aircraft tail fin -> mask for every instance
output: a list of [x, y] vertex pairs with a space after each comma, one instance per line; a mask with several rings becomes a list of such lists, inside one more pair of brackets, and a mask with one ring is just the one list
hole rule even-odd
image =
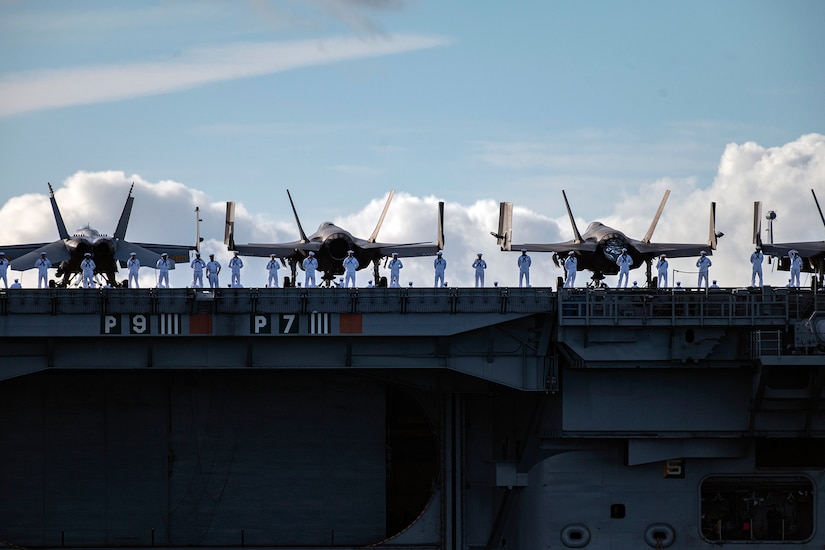
[[444, 231], [444, 202], [440, 201], [438, 204], [437, 232], [437, 245], [439, 250], [443, 250], [445, 242]]
[[225, 230], [224, 243], [231, 252], [235, 247], [234, 236], [235, 210], [235, 205], [234, 201], [228, 201], [226, 204]]
[[368, 241], [372, 243], [376, 242], [377, 236], [380, 229], [382, 225], [387, 212], [396, 190], [391, 190], [389, 194], [383, 210], [381, 215], [375, 228]]
[[564, 190], [562, 190], [563, 195], [568, 214], [574, 234], [574, 242], [578, 244], [584, 242], [584, 240], [576, 225], [573, 214]]
[[289, 190], [287, 192], [289, 199], [293, 212], [299, 231], [301, 239], [301, 242], [309, 242], [309, 240], [301, 225], [296, 209]]
[[757, 245], [761, 247], [762, 243], [761, 234], [761, 201], [754, 201], [753, 222], [753, 244]]
[[500, 247], [502, 251], [508, 251], [511, 249], [512, 237], [512, 216], [513, 206], [511, 202], [501, 202], [500, 207], [498, 228], [498, 232], [492, 234], [497, 238], [497, 243]]
[[716, 232], [716, 205], [715, 201], [710, 203], [709, 226], [709, 237], [708, 244], [712, 250], [716, 250], [717, 246], [717, 239], [724, 234]]
[[131, 185], [126, 201], [117, 226], [113, 236], [115, 239], [124, 240], [130, 216], [134, 199], [132, 195], [134, 185], [134, 181]]
[[195, 207], [196, 225], [196, 239], [195, 243], [194, 250], [200, 252], [200, 245], [203, 241], [203, 239], [200, 235], [200, 224], [202, 220], [200, 216], [200, 211], [198, 206]]
[[50, 183], [47, 183], [50, 193], [50, 200], [52, 208], [60, 239], [68, 239], [69, 235], [64, 222], [61, 214], [58, 207], [53, 189]]
[[817, 208], [821, 219], [823, 223], [824, 226], [825, 224], [825, 217], [821, 208], [815, 193], [813, 189], [810, 190], [812, 194]]
[[667, 201], [671, 192], [668, 188], [665, 193], [656, 213], [648, 230], [644, 237], [642, 238], [642, 242], [649, 243], [651, 239]]

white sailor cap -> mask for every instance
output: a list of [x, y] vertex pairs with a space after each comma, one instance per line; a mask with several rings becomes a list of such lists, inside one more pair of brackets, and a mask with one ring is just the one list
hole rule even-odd
[[442, 251], [438, 251], [437, 254], [439, 256], [443, 255], [442, 254]]
[[699, 253], [702, 255], [706, 255], [706, 251], [703, 250]]
[[[91, 253], [88, 252], [84, 254], [84, 257], [91, 257]], [[45, 253], [41, 253], [41, 255], [45, 255]]]
[[136, 256], [136, 252], [132, 252], [131, 251], [130, 256]]
[[392, 255], [394, 257], [398, 256], [398, 253], [397, 252], [393, 252]]
[[41, 256], [45, 256], [46, 254], [46, 252], [41, 252], [40, 254]]
[[348, 250], [347, 253], [350, 254], [354, 254], [354, 251], [352, 250]]
[[239, 253], [239, 251], [235, 250], [234, 253], [236, 255], [240, 254]]
[[168, 254], [165, 252], [161, 254], [162, 257], [166, 257]]
[[623, 252], [627, 252], [627, 248], [624, 248], [623, 246], [622, 251]]
[[660, 258], [665, 258], [666, 256], [665, 252], [664, 254], [663, 252], [660, 256]]
[[210, 259], [211, 258], [214, 258], [215, 255], [213, 254], [209, 254]]
[[574, 251], [569, 251], [568, 254], [570, 256], [574, 255]]
[[478, 254], [477, 252], [477, 256], [481, 257], [482, 255], [483, 254], [479, 252]]
[[522, 248], [521, 251], [522, 252], [527, 252], [527, 249], [526, 248]]
[[277, 256], [274, 254], [270, 254], [270, 258], [274, 258]]
[[757, 245], [755, 247], [756, 250], [760, 250], [761, 248], [761, 246]]
[[311, 251], [307, 254], [310, 256], [314, 256], [315, 255], [313, 251]]
[[200, 252], [196, 252], [196, 256], [199, 257], [201, 256], [201, 253]]
[[5, 252], [1, 251], [0, 252], [0, 256], [5, 256]]

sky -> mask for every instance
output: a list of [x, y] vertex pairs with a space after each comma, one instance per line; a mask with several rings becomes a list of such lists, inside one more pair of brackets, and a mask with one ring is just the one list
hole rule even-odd
[[[386, 242], [435, 241], [436, 202], [445, 201], [447, 280], [453, 287], [473, 285], [472, 260], [481, 251], [488, 263], [487, 284], [517, 285], [516, 253], [500, 252], [489, 232], [496, 229], [499, 201], [513, 202], [515, 242], [557, 242], [573, 238], [560, 192], [565, 189], [580, 229], [597, 219], [636, 239], [644, 235], [666, 188], [673, 191], [652, 241], [703, 242], [707, 239], [709, 202], [717, 202], [717, 229], [723, 232], [710, 274], [724, 287], [749, 283], [753, 201], [776, 213], [775, 241], [824, 240], [825, 230], [809, 190], [825, 202], [825, 32], [825, 3], [815, 0], [645, 1], [607, 2], [475, 0], [471, 3], [423, 0], [49, 1], [0, 0], [0, 246], [57, 239], [46, 183], [51, 181], [68, 228], [89, 224], [103, 232], [112, 233], [131, 184], [135, 183], [135, 202], [127, 240], [179, 244], [194, 242], [194, 206], [201, 208], [203, 253], [215, 252], [225, 265], [230, 256], [223, 243], [225, 201], [238, 202], [236, 242], [281, 242], [299, 238], [285, 190], [290, 189], [306, 232], [329, 220], [363, 238], [372, 233], [389, 190], [397, 191], [378, 239]], [[432, 283], [432, 258], [407, 259], [400, 279], [425, 287]], [[533, 285], [552, 285], [561, 273], [545, 254], [533, 253]], [[245, 286], [264, 286], [266, 259], [250, 258], [241, 277]], [[694, 259], [671, 260], [676, 279], [695, 285]], [[785, 285], [788, 275], [765, 265], [766, 282]], [[171, 279], [174, 286], [189, 285], [192, 271], [178, 267]], [[34, 271], [16, 273], [27, 287], [37, 285]], [[144, 269], [142, 285], [153, 284], [154, 270]], [[357, 282], [363, 287], [372, 274], [361, 270]]]

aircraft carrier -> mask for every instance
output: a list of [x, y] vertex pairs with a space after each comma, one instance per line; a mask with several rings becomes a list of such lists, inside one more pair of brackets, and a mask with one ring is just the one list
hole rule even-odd
[[813, 289], [764, 288], [699, 291], [525, 288], [379, 289], [31, 289], [0, 291], [0, 542], [16, 548], [218, 548], [343, 549], [372, 547], [402, 549], [605, 549], [746, 547], [751, 548], [824, 548], [825, 539], [825, 296]]

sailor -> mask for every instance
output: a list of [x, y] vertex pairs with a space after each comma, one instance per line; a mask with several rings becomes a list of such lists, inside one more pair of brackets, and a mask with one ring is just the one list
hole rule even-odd
[[343, 261], [343, 265], [345, 272], [345, 287], [350, 287], [350, 282], [352, 288], [356, 288], [356, 272], [360, 264], [354, 254], [353, 250], [347, 250], [347, 256]]
[[[435, 274], [435, 288], [439, 288], [441, 286], [446, 287], [446, 284], [444, 280], [445, 273], [447, 262], [442, 256], [442, 252], [438, 250], [437, 254], [437, 258], [433, 262]], [[442, 283], [439, 286], [439, 280]]]
[[657, 288], [666, 288], [668, 284], [668, 262], [666, 258], [666, 254], [662, 253], [659, 258], [656, 265], [658, 276], [657, 284]]
[[7, 277], [7, 270], [9, 266], [9, 261], [6, 256], [4, 252], [0, 252], [0, 278], [2, 278], [4, 284], [4, 288], [8, 288]]
[[234, 256], [229, 262], [229, 266], [231, 270], [231, 283], [230, 283], [233, 288], [237, 288], [241, 286], [240, 281], [240, 271], [243, 267], [243, 263], [238, 251], [234, 251]]
[[202, 258], [200, 252], [196, 252], [195, 257], [190, 264], [193, 271], [193, 277], [192, 288], [203, 288], [203, 274], [206, 264]]
[[266, 268], [268, 271], [268, 281], [267, 286], [271, 288], [279, 288], [278, 275], [278, 270], [280, 269], [280, 265], [278, 260], [275, 254], [270, 254], [270, 261], [266, 264]]
[[94, 280], [94, 272], [96, 265], [92, 258], [91, 253], [84, 253], [84, 259], [81, 263], [82, 276], [83, 288], [94, 288], [95, 285]]
[[138, 277], [139, 270], [140, 266], [140, 261], [136, 256], [136, 252], [131, 252], [129, 260], [127, 260], [128, 275], [127, 286], [131, 288], [139, 288]]
[[14, 279], [14, 281], [10, 287], [12, 289], [17, 289], [22, 288], [22, 286], [19, 281], [19, 279]]
[[307, 288], [312, 288], [316, 287], [315, 272], [318, 267], [318, 262], [313, 251], [310, 251], [307, 258], [303, 259], [302, 266], [305, 271], [305, 281], [304, 286]]
[[576, 275], [577, 269], [577, 259], [573, 250], [568, 252], [568, 256], [564, 263], [566, 275], [564, 286], [564, 288], [573, 288], [575, 284]]
[[367, 285], [366, 288], [374, 288], [374, 285], [372, 280], [370, 280]]
[[475, 271], [475, 288], [484, 287], [484, 271], [487, 267], [486, 262], [482, 258], [482, 253], [478, 253], [477, 256], [472, 265]]
[[802, 258], [799, 255], [797, 250], [794, 249], [789, 252], [790, 265], [791, 285], [789, 286], [796, 287], [800, 287], [800, 278], [803, 262]]
[[637, 283], [637, 281], [633, 281], [631, 289], [634, 290], [638, 290], [640, 288]]
[[704, 250], [700, 252], [700, 257], [696, 263], [696, 267], [699, 268], [698, 277], [698, 281], [697, 286], [701, 288], [703, 279], [705, 288], [708, 288], [708, 269], [712, 264], [711, 260], [707, 256]]
[[752, 276], [751, 285], [752, 287], [756, 286], [755, 282], [757, 275], [759, 279], [759, 287], [763, 286], [763, 278], [762, 265], [764, 257], [760, 246], [756, 246], [754, 251], [749, 258], [752, 265]]
[[157, 288], [169, 288], [169, 271], [172, 267], [172, 262], [168, 258], [168, 254], [164, 252], [161, 254], [161, 258], [156, 262], [156, 268], [158, 271], [158, 277]]
[[221, 264], [215, 260], [215, 254], [209, 254], [210, 261], [206, 265], [206, 269], [207, 279], [211, 288], [219, 288], [219, 274], [221, 270]]
[[674, 289], [674, 291], [678, 291], [682, 292], [686, 290], [681, 286], [681, 282], [679, 281], [677, 281], [676, 286]]
[[38, 288], [48, 287], [48, 270], [52, 265], [45, 252], [40, 252], [40, 258], [36, 260], [34, 265], [38, 270]]
[[400, 269], [403, 268], [403, 264], [399, 258], [398, 260], [398, 253], [393, 251], [392, 255], [392, 259], [389, 263], [390, 273], [390, 288], [400, 288], [399, 278], [400, 276]]
[[531, 264], [531, 258], [527, 254], [527, 249], [522, 247], [521, 251], [522, 255], [518, 257], [519, 277], [519, 287], [523, 287], [522, 286], [523, 281], [529, 289], [530, 286], [529, 275], [529, 271]]
[[616, 263], [619, 267], [619, 276], [617, 286], [618, 287], [627, 288], [630, 267], [633, 265], [633, 260], [631, 256], [627, 254], [627, 249], [622, 247], [622, 252], [617, 258]]
[[717, 280], [713, 280], [711, 285], [710, 286], [711, 289], [718, 289], [720, 288], [717, 283]]

